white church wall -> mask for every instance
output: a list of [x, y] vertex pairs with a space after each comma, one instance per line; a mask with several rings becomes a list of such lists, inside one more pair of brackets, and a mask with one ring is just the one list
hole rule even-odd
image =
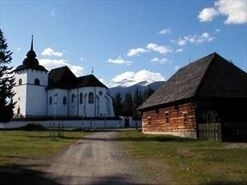
[[27, 91], [26, 96], [27, 94], [26, 103], [26, 116], [36, 117], [41, 116], [46, 116], [47, 114], [47, 98], [46, 87], [42, 86], [34, 85], [27, 85]]
[[17, 103], [16, 104], [13, 110], [14, 112], [14, 116], [25, 116], [26, 114], [26, 103], [25, 105], [26, 99], [26, 85], [25, 85], [27, 82], [27, 73], [26, 75], [25, 71], [17, 71], [19, 72], [15, 74], [15, 84], [16, 84], [13, 89], [13, 90], [15, 93], [14, 98], [13, 96], [13, 101]]
[[13, 110], [14, 112], [14, 116], [19, 116], [23, 117], [26, 116], [26, 103], [25, 105], [26, 99], [26, 86], [20, 85], [13, 87], [13, 91], [17, 94], [14, 95], [13, 100], [16, 104]]
[[69, 105], [68, 103], [69, 107], [69, 115], [72, 116], [77, 116], [78, 114], [78, 105], [79, 107], [78, 100], [78, 89], [72, 89], [70, 90], [69, 91]]
[[69, 99], [68, 94], [68, 90], [64, 89], [51, 89], [47, 91], [48, 97], [47, 95], [48, 112], [48, 116], [55, 116], [53, 117], [60, 116], [68, 116]]
[[48, 74], [44, 71], [40, 71], [31, 69], [27, 69], [27, 83], [29, 84], [33, 84], [35, 83], [35, 79], [38, 79], [40, 83], [40, 86], [47, 86], [48, 84]]
[[48, 82], [48, 74], [45, 72], [31, 69], [27, 69], [27, 84], [26, 103], [26, 116], [33, 117], [43, 116], [47, 116], [47, 94], [46, 89]]
[[[78, 112], [80, 116], [89, 117], [96, 117], [109, 116], [108, 114], [107, 116], [105, 109], [106, 109], [105, 105], [105, 101], [103, 98], [104, 94], [106, 94], [106, 88], [102, 87], [81, 87], [83, 88], [79, 88], [78, 92], [79, 112]], [[80, 103], [80, 93], [82, 93], [83, 97], [82, 103]], [[90, 94], [92, 94], [93, 95], [92, 100], [91, 102], [89, 99]]]

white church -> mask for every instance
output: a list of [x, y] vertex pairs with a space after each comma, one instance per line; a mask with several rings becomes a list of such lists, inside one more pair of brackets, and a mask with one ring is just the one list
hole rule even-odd
[[114, 117], [114, 113], [111, 96], [108, 93], [108, 88], [96, 78], [93, 74], [85, 76], [76, 77], [67, 66], [53, 69], [49, 71], [43, 66], [39, 64], [39, 62], [36, 58], [36, 54], [33, 48], [33, 40], [32, 38], [31, 48], [28, 52], [22, 64], [15, 69], [15, 85], [14, 90], [15, 94], [13, 99], [16, 104], [14, 110], [14, 117], [27, 118], [31, 118], [52, 117], [56, 118], [67, 117]]

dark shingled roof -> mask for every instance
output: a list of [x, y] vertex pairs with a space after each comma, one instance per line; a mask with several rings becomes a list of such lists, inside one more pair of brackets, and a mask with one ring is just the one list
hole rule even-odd
[[66, 66], [54, 69], [52, 69], [48, 74], [48, 89], [58, 88], [65, 89], [69, 89], [75, 86], [77, 78], [76, 77], [67, 66]]
[[99, 81], [95, 76], [91, 74], [91, 75], [84, 76], [77, 78], [77, 87], [90, 87], [94, 86], [99, 87], [103, 87], [107, 88], [104, 84]]
[[198, 97], [247, 97], [247, 74], [243, 71], [231, 63], [226, 60], [216, 53], [213, 53], [209, 55], [187, 65], [178, 70], [167, 82], [150, 96], [137, 110], [141, 110], [152, 107], [190, 98], [197, 96]]
[[99, 81], [94, 75], [90, 75], [79, 77], [77, 78], [66, 65], [63, 67], [57, 68], [50, 71], [48, 75], [49, 80], [48, 83], [48, 89], [58, 88], [65, 89], [69, 89], [83, 87], [103, 87], [107, 88], [104, 84]]

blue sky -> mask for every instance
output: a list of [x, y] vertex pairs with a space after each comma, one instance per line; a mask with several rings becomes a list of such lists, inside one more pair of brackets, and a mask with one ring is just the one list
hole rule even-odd
[[68, 65], [78, 76], [91, 74], [92, 68], [95, 75], [109, 86], [115, 86], [121, 84], [130, 85], [143, 80], [154, 81], [167, 80], [181, 67], [195, 60], [214, 52], [218, 53], [225, 58], [231, 61], [242, 70], [247, 71], [247, 0], [162, 0], [132, 0], [111, 1], [103, 0], [88, 1], [76, 0], [53, 0], [36, 1], [26, 0], [0, 0], [0, 26], [8, 42], [8, 47], [13, 53], [12, 65], [16, 67], [21, 64], [27, 52], [30, 48], [31, 35], [34, 35], [34, 48], [40, 63], [48, 69]]

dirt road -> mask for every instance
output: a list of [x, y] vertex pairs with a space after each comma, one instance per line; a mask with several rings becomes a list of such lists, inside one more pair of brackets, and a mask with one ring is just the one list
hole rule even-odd
[[68, 185], [112, 185], [110, 184], [119, 185], [123, 185], [152, 184], [151, 179], [144, 175], [135, 163], [135, 161], [132, 161], [125, 156], [120, 150], [118, 143], [115, 139], [117, 132], [99, 132], [84, 138], [73, 145], [72, 145], [62, 154], [55, 160], [46, 172], [50, 178], [59, 184]]

